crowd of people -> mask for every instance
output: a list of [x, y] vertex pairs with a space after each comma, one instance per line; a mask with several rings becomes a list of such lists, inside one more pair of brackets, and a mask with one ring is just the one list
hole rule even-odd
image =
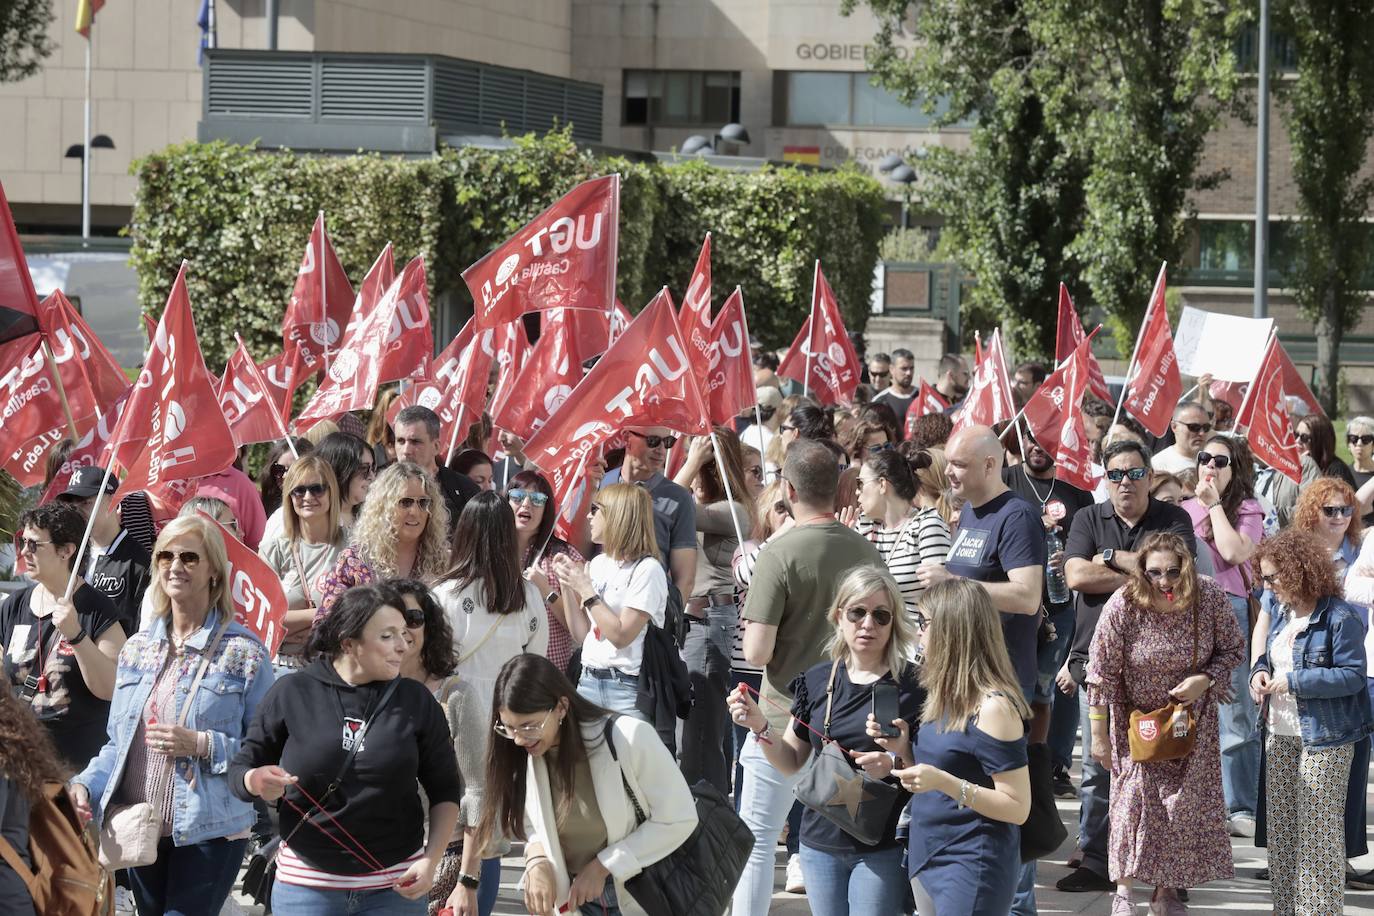
[[[1220, 403], [1182, 401], [1163, 440], [1093, 399], [1082, 408], [1102, 482], [1094, 493], [1069, 484], [1026, 424], [953, 427], [971, 372], [959, 354], [940, 360], [933, 388], [950, 406], [933, 412], [918, 394], [912, 353], [872, 354], [854, 405], [827, 409], [778, 376], [769, 353], [755, 355], [758, 409], [695, 439], [661, 427], [629, 427], [594, 461], [565, 528], [551, 478], [525, 462], [519, 442], [480, 423], [451, 459], [438, 415], [410, 405], [388, 422], [389, 392], [369, 420], [347, 415], [269, 449], [254, 480], [238, 465], [198, 482], [194, 497], [178, 508], [138, 492], [110, 505], [117, 483], [91, 467], [53, 481], [71, 442], [50, 456], [49, 502], [24, 512], [16, 541], [26, 584], [0, 602], [0, 653], [9, 690], [0, 695], [0, 835], [28, 862], [27, 814], [46, 780], [63, 780], [119, 876], [119, 901], [142, 916], [219, 914], [248, 861], [262, 866], [252, 892], [282, 916], [342, 913], [489, 916], [502, 892], [536, 913], [639, 913], [632, 880], [695, 836], [699, 784], [727, 796], [755, 841], [732, 892], [735, 916], [767, 914], [779, 878], [818, 914], [1036, 914], [1036, 838], [1058, 825], [1054, 796], [1079, 799], [1076, 840], [1060, 890], [1109, 893], [1112, 914], [1132, 914], [1142, 884], [1154, 913], [1186, 913], [1189, 889], [1233, 875], [1232, 836], [1266, 845], [1276, 913], [1341, 914], [1345, 887], [1374, 887], [1346, 864], [1367, 851], [1365, 797], [1373, 723], [1368, 616], [1374, 601], [1374, 418], [1347, 423], [1350, 465], [1337, 456], [1333, 423], [1316, 413], [1295, 418], [1302, 484], [1261, 466]], [[272, 652], [234, 615], [226, 537], [255, 549], [283, 586], [285, 639]], [[19, 874], [0, 860], [0, 912], [35, 912]], [[1042, 365], [1015, 367], [1018, 403], [1046, 379]], [[500, 860], [518, 850], [525, 866], [517, 888], [502, 888]]]

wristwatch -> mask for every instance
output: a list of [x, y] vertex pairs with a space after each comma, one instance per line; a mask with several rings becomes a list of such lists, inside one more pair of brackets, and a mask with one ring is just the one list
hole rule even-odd
[[464, 887], [474, 890], [478, 890], [480, 883], [479, 877], [459, 872], [458, 883]]
[[1115, 562], [1114, 557], [1116, 552], [1114, 548], [1107, 548], [1102, 551], [1102, 557], [1104, 565], [1113, 570], [1119, 573], [1124, 572]]
[[551, 590], [545, 595], [544, 600], [546, 605], [551, 605], [560, 598], [559, 592]]
[[596, 602], [601, 601], [600, 595], [594, 595], [589, 597], [582, 602], [582, 606], [584, 610], [590, 611], [591, 605]]
[[74, 635], [66, 640], [69, 646], [74, 647], [78, 645], [88, 637], [88, 633], [84, 626]]

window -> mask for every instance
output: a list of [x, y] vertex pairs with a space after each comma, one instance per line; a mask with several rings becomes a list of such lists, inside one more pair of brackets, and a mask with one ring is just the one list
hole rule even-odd
[[[1289, 36], [1271, 29], [1269, 39], [1269, 62], [1271, 74], [1295, 73], [1297, 69], [1297, 50], [1295, 41]], [[1249, 24], [1244, 27], [1235, 39], [1234, 48], [1237, 58], [1237, 67], [1241, 73], [1258, 74], [1259, 38], [1257, 24]]]
[[623, 123], [630, 125], [721, 125], [739, 120], [740, 92], [740, 76], [739, 72], [626, 70], [624, 74]]
[[[936, 116], [924, 113], [919, 99], [911, 105], [904, 104], [894, 93], [872, 84], [870, 73], [792, 71], [775, 73], [775, 111], [782, 112], [782, 124], [789, 126], [841, 125], [845, 126], [917, 128], [932, 126]], [[947, 105], [941, 100], [937, 105], [937, 114], [947, 110]], [[959, 122], [965, 127], [970, 122]]]
[[[1241, 219], [1229, 220], [1209, 219], [1197, 221], [1195, 229], [1196, 254], [1185, 258], [1183, 267], [1195, 282], [1250, 285], [1253, 279], [1254, 261], [1254, 221]], [[1271, 220], [1269, 224], [1267, 267], [1271, 284], [1281, 284], [1288, 279], [1288, 271], [1294, 266], [1297, 254], [1299, 224], [1291, 220]], [[1374, 290], [1374, 265], [1366, 273], [1364, 287]], [[1368, 231], [1374, 236], [1374, 224], [1369, 224]]]

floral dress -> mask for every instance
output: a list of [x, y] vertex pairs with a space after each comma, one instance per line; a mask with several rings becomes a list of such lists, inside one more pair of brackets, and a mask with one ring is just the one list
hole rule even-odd
[[[1121, 588], [1106, 603], [1092, 639], [1086, 680], [1090, 705], [1109, 706], [1113, 758], [1110, 806], [1109, 869], [1111, 879], [1127, 878], [1164, 887], [1192, 887], [1234, 875], [1222, 785], [1216, 690], [1229, 684], [1231, 671], [1244, 659], [1245, 641], [1225, 592], [1210, 578], [1198, 576], [1194, 608], [1163, 612], [1133, 604]], [[1197, 736], [1193, 752], [1180, 760], [1135, 763], [1129, 753], [1129, 718], [1132, 710], [1153, 711], [1173, 702], [1168, 691], [1195, 672], [1210, 676], [1217, 684], [1196, 702]], [[1196, 663], [1192, 660], [1196, 615]]]

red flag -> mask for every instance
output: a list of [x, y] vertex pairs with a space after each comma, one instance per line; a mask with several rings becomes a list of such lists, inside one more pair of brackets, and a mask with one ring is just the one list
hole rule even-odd
[[[497, 375], [490, 402], [489, 412], [494, 417], [506, 404], [517, 389], [516, 381], [530, 355], [531, 347], [522, 321], [516, 320], [497, 332], [495, 338], [498, 344], [494, 357]], [[521, 400], [533, 390], [523, 388]]]
[[[1070, 356], [1085, 337], [1084, 329], [1065, 284], [1061, 282], [1059, 289], [1056, 354], [1056, 364], [1061, 364]], [[1088, 355], [1089, 363], [1089, 391], [1100, 400], [1111, 403], [1112, 399], [1099, 363], [1090, 351]]]
[[151, 344], [156, 334], [157, 323], [150, 314], [142, 311], [141, 315], [145, 330], [145, 336], [148, 343]]
[[423, 379], [428, 373], [432, 343], [423, 259], [418, 257], [410, 262], [363, 321], [349, 329], [338, 352], [331, 361], [325, 380], [299, 416], [298, 421], [324, 419], [349, 411], [372, 408], [380, 382], [407, 376]]
[[711, 325], [707, 385], [704, 390], [713, 424], [728, 425], [732, 419], [757, 403], [757, 398], [741, 290], [736, 286]]
[[808, 395], [824, 405], [849, 403], [859, 382], [859, 361], [846, 332], [837, 302], [817, 260], [815, 266], [811, 312], [776, 374], [803, 383]]
[[711, 371], [709, 351], [713, 338], [710, 312], [712, 295], [711, 266], [711, 234], [707, 232], [687, 289], [679, 315], [679, 323], [688, 346], [688, 355], [702, 391], [706, 392]]
[[1269, 465], [1300, 485], [1302, 477], [1301, 457], [1298, 451], [1293, 426], [1287, 413], [1285, 380], [1282, 364], [1285, 357], [1276, 335], [1271, 335], [1254, 382], [1250, 386], [1245, 399], [1237, 413], [1235, 424], [1237, 429], [1246, 428], [1249, 444], [1256, 455]]
[[1277, 346], [1283, 379], [1285, 395], [1291, 398], [1295, 397], [1308, 406], [1309, 413], [1319, 414], [1325, 416], [1325, 412], [1319, 402], [1283, 347], [1280, 342]]
[[975, 369], [969, 391], [962, 407], [954, 419], [953, 431], [958, 431], [969, 426], [978, 425], [992, 426], [996, 422], [1013, 419], [1015, 412], [1008, 374], [999, 330], [995, 330], [984, 355], [983, 362]]
[[629, 426], [663, 426], [685, 434], [706, 434], [709, 430], [707, 411], [689, 363], [670, 294], [665, 287], [634, 320], [624, 335], [618, 338], [544, 426], [526, 444], [526, 455], [539, 467], [552, 474], [570, 473], [617, 431]]
[[560, 323], [568, 329], [570, 358], [576, 365], [605, 352], [610, 342], [611, 320], [614, 312], [603, 312], [579, 309], [558, 309], [549, 311], [545, 316], [542, 334], [554, 323]]
[[228, 362], [218, 390], [220, 407], [229, 426], [236, 446], [273, 441], [283, 437], [284, 416], [276, 412], [273, 388], [264, 378], [240, 338]]
[[477, 328], [500, 327], [529, 311], [565, 307], [606, 310], [614, 300], [618, 235], [619, 175], [610, 175], [581, 183], [501, 245], [464, 271], [462, 275], [473, 297]]
[[353, 308], [355, 296], [350, 282], [339, 261], [325, 228], [324, 215], [322, 210], [318, 215], [306, 246], [296, 281], [282, 325], [284, 349], [292, 354], [309, 373], [323, 367], [323, 351], [337, 349]]
[[187, 262], [183, 262], [171, 290], [145, 365], [126, 407], [116, 444], [118, 460], [129, 472], [112, 500], [116, 502], [131, 491], [151, 490], [168, 504], [178, 504], [191, 494], [194, 479], [219, 472], [230, 465], [237, 455], [232, 436], [218, 404], [215, 386], [201, 354], [185, 282]]
[[1092, 449], [1086, 434], [1081, 406], [1083, 397], [1089, 386], [1091, 351], [1091, 338], [1084, 338], [1062, 364], [1048, 377], [1027, 402], [1024, 413], [1025, 419], [1037, 443], [1055, 458], [1057, 478], [1090, 492], [1096, 487], [1096, 479], [1091, 475]]
[[39, 325], [48, 342], [74, 414], [78, 421], [106, 410], [129, 390], [131, 383], [122, 368], [61, 291], [54, 291], [39, 305]]
[[1165, 305], [1166, 267], [1161, 266], [1137, 343], [1133, 371], [1128, 381], [1124, 406], [1153, 436], [1162, 436], [1167, 431], [1174, 410], [1183, 391]]
[[38, 332], [38, 300], [5, 194], [0, 184], [0, 345]]
[[468, 321], [432, 363], [430, 377], [410, 383], [400, 395], [393, 400], [387, 414], [387, 423], [393, 426], [398, 413], [406, 407], [418, 405], [426, 407], [436, 412], [441, 421], [441, 439], [448, 440], [448, 429], [454, 418], [444, 408], [445, 395], [458, 378], [461, 364], [466, 349], [472, 338], [472, 322]]
[[596, 315], [591, 312], [579, 310], [558, 310], [547, 317], [540, 337], [532, 349], [515, 386], [524, 396], [508, 399], [493, 411], [493, 426], [510, 432], [526, 441], [561, 407], [583, 376], [581, 362], [574, 351], [578, 335], [573, 316]]
[[617, 297], [609, 316], [608, 345], [627, 330], [633, 318], [629, 311]]
[[288, 604], [282, 584], [275, 572], [257, 553], [249, 548], [231, 532], [206, 513], [199, 513], [219, 528], [226, 547], [228, 565], [229, 593], [237, 621], [248, 629], [263, 642], [271, 655], [275, 655], [286, 635], [285, 620]]
[[1249, 387], [1251, 383], [1245, 382], [1240, 383], [1234, 382], [1214, 381], [1209, 388], [1209, 394], [1213, 400], [1226, 402], [1230, 405], [1233, 411], [1238, 411], [1243, 402]]
[[72, 449], [57, 470], [51, 482], [39, 499], [39, 504], [45, 504], [53, 500], [70, 485], [72, 475], [84, 467], [103, 467], [107, 466], [113, 437], [132, 389], [130, 389], [94, 422]]
[[921, 378], [918, 395], [907, 410], [905, 436], [910, 439], [915, 420], [924, 415], [935, 413], [942, 413], [949, 407], [949, 403], [937, 390]]

